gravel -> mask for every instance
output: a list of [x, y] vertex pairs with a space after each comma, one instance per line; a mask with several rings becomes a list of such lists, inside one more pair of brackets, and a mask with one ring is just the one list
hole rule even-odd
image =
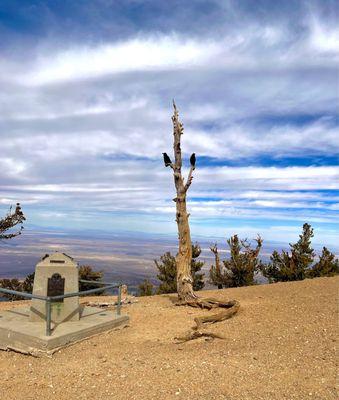
[[[0, 398], [9, 400], [32, 399], [93, 399], [146, 400], [150, 399], [259, 400], [308, 399], [325, 400], [338, 399], [335, 388], [336, 378], [337, 297], [339, 277], [335, 277], [241, 288], [199, 292], [201, 296], [240, 300], [241, 311], [231, 319], [211, 326], [209, 330], [225, 336], [225, 340], [216, 339], [211, 341], [200, 339], [177, 345], [173, 338], [190, 330], [195, 316], [211, 312], [172, 305], [174, 297], [166, 295], [140, 298], [138, 302], [123, 307], [123, 312], [130, 314], [130, 324], [127, 328], [98, 335], [57, 352], [50, 358], [35, 358], [12, 352], [0, 352]], [[13, 303], [0, 303], [0, 309], [13, 308]], [[109, 297], [100, 297], [100, 301], [111, 301]], [[16, 302], [14, 306], [21, 305], [25, 302]], [[93, 297], [85, 300], [97, 300]]]

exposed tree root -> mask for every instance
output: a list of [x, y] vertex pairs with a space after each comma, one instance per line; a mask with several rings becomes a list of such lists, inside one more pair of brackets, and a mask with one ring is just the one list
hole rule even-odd
[[185, 335], [180, 337], [175, 337], [175, 341], [176, 339], [178, 344], [203, 337], [206, 337], [206, 340], [213, 340], [214, 338], [225, 339], [223, 336], [209, 332], [191, 331], [193, 332], [189, 332]]
[[230, 300], [226, 302], [211, 298], [201, 299], [197, 298], [197, 299], [186, 301], [181, 301], [175, 304], [180, 305], [186, 305], [191, 306], [197, 308], [210, 309], [219, 308], [223, 309], [219, 312], [208, 316], [201, 316], [194, 319], [196, 326], [192, 327], [192, 331], [182, 337], [176, 337], [175, 339], [179, 341], [179, 343], [187, 341], [196, 339], [202, 337], [208, 337], [212, 339], [217, 338], [224, 339], [224, 337], [210, 332], [202, 331], [205, 325], [223, 321], [230, 318], [237, 313], [240, 307], [240, 303], [236, 300]]
[[216, 306], [214, 301], [213, 305], [214, 304], [213, 308], [219, 307], [223, 309], [218, 313], [207, 316], [196, 317], [194, 320], [196, 324], [196, 328], [193, 328], [198, 330], [199, 329], [205, 324], [211, 324], [225, 320], [230, 318], [237, 313], [240, 307], [240, 303], [236, 300], [229, 300], [231, 301], [221, 303], [221, 302]]

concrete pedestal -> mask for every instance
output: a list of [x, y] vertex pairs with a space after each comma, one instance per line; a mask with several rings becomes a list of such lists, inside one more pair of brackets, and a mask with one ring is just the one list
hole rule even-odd
[[46, 324], [43, 322], [30, 322], [30, 309], [24, 306], [5, 311], [0, 311], [0, 349], [7, 350], [13, 350], [34, 355], [40, 355], [49, 354], [61, 348], [102, 332], [114, 329], [122, 328], [128, 324], [129, 317], [125, 315], [118, 316], [115, 311], [103, 310], [99, 308], [89, 307], [82, 307], [80, 311], [81, 320], [75, 321], [71, 321], [52, 325], [52, 332], [51, 336], [46, 336]]
[[[69, 256], [63, 253], [56, 252], [51, 255], [47, 255], [36, 265], [33, 289], [33, 294], [45, 296], [50, 296], [64, 294], [79, 291], [78, 272], [77, 263]], [[52, 322], [57, 323], [79, 320], [79, 296], [68, 298], [51, 304], [51, 318]], [[41, 300], [34, 299], [31, 301], [30, 314], [30, 321], [35, 322], [41, 322], [46, 321], [46, 302]]]

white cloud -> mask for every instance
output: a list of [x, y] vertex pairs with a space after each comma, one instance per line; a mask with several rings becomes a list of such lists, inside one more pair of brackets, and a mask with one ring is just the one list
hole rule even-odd
[[[313, 221], [334, 222], [338, 219], [334, 213], [338, 205], [338, 197], [324, 194], [307, 193], [303, 196], [301, 190], [317, 190], [338, 188], [339, 167], [290, 167], [286, 168], [260, 167], [210, 167], [197, 170], [189, 195], [189, 207], [193, 218], [222, 216], [227, 217], [239, 216], [243, 218], [302, 220], [308, 215]], [[15, 199], [13, 194], [27, 203], [36, 203], [37, 207], [43, 207], [47, 204], [53, 204], [56, 209], [75, 208], [85, 214], [89, 212], [110, 212], [123, 211], [127, 213], [146, 213], [153, 215], [174, 213], [174, 204], [171, 200], [174, 195], [171, 170], [161, 170], [162, 166], [146, 161], [142, 164], [125, 160], [121, 168], [119, 162], [94, 164], [90, 163], [88, 172], [94, 166], [93, 175], [85, 174], [86, 179], [72, 183], [3, 185], [3, 193], [5, 197]], [[101, 169], [108, 172], [104, 174], [100, 173]]]
[[303, 126], [297, 126], [289, 125], [268, 127], [255, 124], [251, 125], [248, 123], [235, 123], [222, 130], [216, 130], [209, 132], [193, 131], [187, 139], [189, 149], [195, 149], [198, 154], [219, 158], [236, 159], [247, 157], [259, 156], [263, 154], [270, 155], [277, 157], [298, 155], [302, 152], [311, 155], [322, 153], [327, 154], [339, 152], [339, 128], [335, 126], [331, 120], [319, 120]]
[[314, 14], [310, 16], [309, 20], [310, 34], [309, 39], [310, 47], [316, 51], [322, 53], [330, 53], [334, 55], [338, 60], [339, 54], [339, 31], [338, 27], [334, 27], [321, 21], [318, 17]]
[[[19, 155], [23, 155], [25, 161], [19, 161], [15, 169], [19, 173], [18, 167], [26, 163], [26, 156], [32, 162], [42, 160], [53, 160], [57, 162], [65, 162], [75, 155], [79, 158], [88, 156], [109, 157], [119, 156], [123, 154], [138, 157], [159, 158], [162, 151], [168, 151], [172, 148], [171, 139], [171, 127], [169, 123], [157, 118], [155, 114], [163, 115], [164, 109], [158, 113], [156, 107], [149, 106], [133, 109], [126, 109], [125, 114], [120, 117], [122, 112], [120, 108], [104, 115], [88, 116], [56, 120], [49, 123], [44, 120], [34, 121], [31, 126], [26, 122], [14, 122], [8, 123], [8, 131], [15, 134], [2, 137], [2, 149], [10, 156], [15, 158]], [[197, 156], [205, 156], [233, 160], [255, 157], [269, 156], [277, 159], [290, 156], [292, 157], [336, 154], [339, 150], [339, 143], [337, 139], [339, 132], [332, 120], [322, 119], [303, 126], [294, 126], [290, 125], [266, 127], [253, 123], [233, 123], [225, 129], [219, 128], [205, 131], [188, 126], [183, 140], [183, 150], [188, 153], [196, 152]], [[21, 133], [25, 126], [27, 134]], [[143, 146], [147, 139], [147, 147]], [[31, 135], [28, 140], [29, 131]], [[45, 133], [46, 129], [50, 132]]]
[[23, 66], [10, 60], [3, 61], [0, 67], [11, 81], [30, 86], [37, 86], [89, 79], [95, 79], [108, 75], [140, 71], [151, 72], [168, 70], [173, 71], [185, 69], [194, 71], [198, 68], [203, 70], [258, 71], [265, 69], [274, 70], [297, 68], [307, 68], [330, 65], [334, 68], [337, 58], [339, 29], [326, 24], [314, 15], [304, 21], [307, 28], [303, 35], [291, 37], [290, 27], [283, 25], [264, 24], [254, 21], [246, 26], [224, 32], [217, 36], [206, 38], [196, 38], [173, 32], [169, 34], [152, 33], [148, 34], [138, 34], [131, 38], [89, 45], [85, 43], [68, 45], [56, 48], [46, 43], [37, 50], [37, 56]]
[[[313, 155], [325, 161], [339, 152], [338, 131], [335, 119], [337, 99], [336, 78], [337, 28], [313, 10], [299, 20], [296, 27], [289, 18], [277, 21], [276, 17], [259, 20], [223, 5], [237, 22], [213, 29], [214, 35], [199, 36], [196, 32], [142, 32], [115, 40], [111, 37], [100, 42], [42, 41], [33, 49], [28, 49], [24, 63], [13, 49], [0, 63], [0, 134], [1, 138], [0, 177], [3, 205], [20, 200], [28, 206], [32, 222], [57, 218], [60, 224], [73, 220], [83, 226], [96, 223], [100, 213], [109, 213], [112, 226], [137, 228], [141, 223], [138, 216], [133, 222], [134, 213], [147, 214], [141, 225], [159, 231], [172, 220], [174, 191], [171, 173], [162, 166], [161, 153], [172, 149], [170, 101], [176, 99], [185, 128], [182, 145], [185, 155], [197, 152], [198, 166], [189, 196], [201, 199], [189, 203], [193, 223], [205, 232], [212, 229], [200, 217], [218, 220], [264, 220], [277, 224], [284, 220], [300, 222], [309, 218], [318, 223], [337, 223], [338, 196], [318, 191], [338, 190], [339, 172], [335, 166], [271, 167], [265, 165], [289, 158], [312, 160]], [[232, 162], [241, 161], [243, 167], [200, 167], [199, 159], [202, 155]], [[254, 162], [263, 166], [253, 167]]]
[[94, 47], [81, 46], [62, 51], [52, 56], [40, 56], [32, 70], [25, 75], [22, 82], [29, 85], [37, 85], [55, 83], [70, 80], [79, 80], [87, 78], [92, 78], [108, 74], [135, 71], [150, 71], [163, 68], [176, 69], [191, 67], [208, 63], [210, 59], [218, 55], [220, 48], [216, 43], [206, 41], [202, 43], [174, 35], [169, 36], [139, 37], [122, 42], [101, 45]]
[[288, 167], [284, 168], [270, 167], [220, 167], [201, 170], [197, 172], [197, 180], [204, 185], [213, 189], [218, 187], [222, 189], [227, 187], [232, 189], [242, 187], [243, 189], [290, 190], [309, 190], [332, 189], [339, 189], [339, 167], [333, 166], [328, 166], [324, 167]]
[[24, 161], [16, 159], [13, 154], [13, 157], [7, 157], [2, 156], [0, 159], [0, 171], [3, 171], [10, 176], [14, 176], [22, 174], [25, 170], [27, 165]]

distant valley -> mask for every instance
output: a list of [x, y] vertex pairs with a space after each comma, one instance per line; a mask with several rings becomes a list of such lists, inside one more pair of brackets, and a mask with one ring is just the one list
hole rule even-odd
[[[164, 235], [154, 235], [134, 232], [108, 233], [93, 231], [82, 232], [78, 231], [70, 232], [34, 228], [36, 229], [26, 229], [22, 235], [11, 240], [0, 242], [0, 278], [23, 278], [28, 274], [34, 271], [36, 264], [44, 254], [56, 251], [64, 252], [75, 258], [82, 265], [92, 265], [95, 269], [104, 271], [104, 279], [110, 281], [121, 281], [125, 283], [134, 291], [140, 282], [148, 277], [154, 284], [158, 283], [156, 276], [157, 272], [153, 261], [169, 250], [174, 255], [177, 250], [177, 237], [168, 237]], [[208, 278], [208, 271], [214, 260], [213, 255], [209, 249], [210, 245], [217, 242], [220, 250], [220, 255], [223, 260], [227, 255], [226, 238], [193, 238], [193, 242], [198, 242], [202, 249], [201, 260], [206, 262], [203, 271]], [[261, 256], [263, 260], [267, 261], [273, 249], [280, 250], [288, 246], [282, 244], [265, 242]]]

